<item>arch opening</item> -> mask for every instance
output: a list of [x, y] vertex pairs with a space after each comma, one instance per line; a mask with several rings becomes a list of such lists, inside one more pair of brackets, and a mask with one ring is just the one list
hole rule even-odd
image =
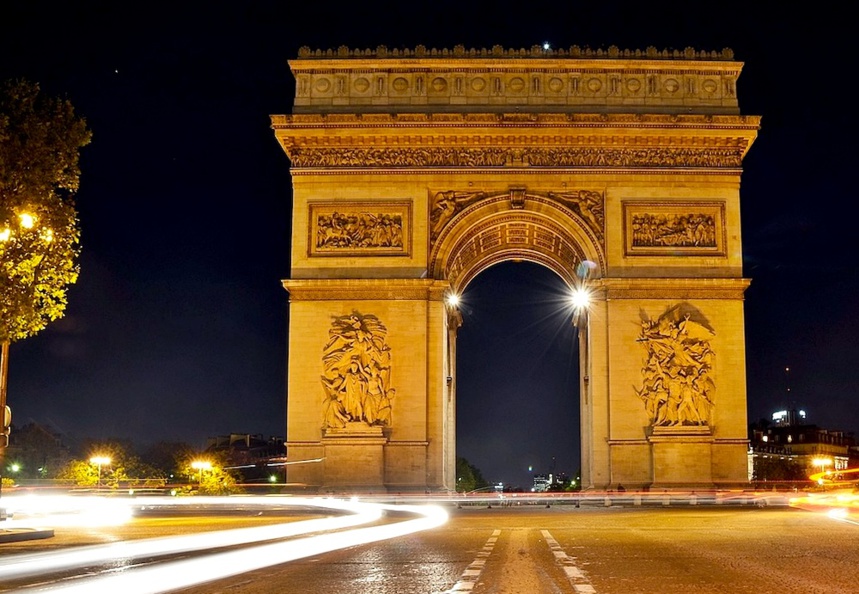
[[[534, 487], [533, 475], [550, 475], [559, 482], [578, 480], [581, 466], [580, 397], [580, 372], [578, 332], [573, 322], [574, 313], [568, 283], [548, 266], [534, 261], [510, 259], [483, 267], [463, 290], [458, 305], [463, 321], [457, 335], [456, 455], [480, 470], [483, 477], [492, 484], [502, 483], [505, 489], [529, 491]], [[484, 356], [489, 349], [492, 357]]]

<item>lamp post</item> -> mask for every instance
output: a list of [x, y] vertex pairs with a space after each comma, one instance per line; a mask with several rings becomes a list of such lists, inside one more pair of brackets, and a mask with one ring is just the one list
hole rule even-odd
[[102, 467], [104, 465], [109, 465], [111, 462], [111, 458], [104, 456], [94, 456], [90, 458], [90, 463], [97, 465], [98, 471], [97, 486], [97, 490], [100, 490], [100, 486]]
[[211, 470], [212, 466], [211, 462], [204, 460], [198, 460], [191, 463], [191, 467], [199, 471], [198, 485], [202, 485], [202, 475], [204, 470]]

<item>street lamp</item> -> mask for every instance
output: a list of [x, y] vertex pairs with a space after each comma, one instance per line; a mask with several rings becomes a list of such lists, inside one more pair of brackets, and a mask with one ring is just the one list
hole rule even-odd
[[111, 462], [111, 458], [106, 456], [94, 456], [90, 458], [90, 463], [97, 465], [98, 471], [97, 485], [97, 489], [100, 489], [101, 474], [103, 465], [109, 465]]
[[198, 484], [202, 484], [202, 475], [204, 470], [209, 470], [213, 467], [210, 461], [203, 460], [192, 461], [191, 466], [192, 468], [199, 471], [199, 479]]
[[[833, 462], [831, 458], [823, 457], [819, 457], [812, 460], [812, 464], [815, 466], [819, 466], [822, 474], [826, 472], [826, 467], [832, 464]], [[822, 476], [819, 480], [819, 483], [822, 484], [823, 478], [822, 480]]]

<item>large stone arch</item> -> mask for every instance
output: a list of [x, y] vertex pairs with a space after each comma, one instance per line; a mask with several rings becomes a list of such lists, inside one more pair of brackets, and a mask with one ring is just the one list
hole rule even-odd
[[735, 84], [742, 66], [729, 52], [593, 52], [589, 50], [402, 50], [334, 51], [303, 51], [290, 64], [297, 83], [293, 114], [271, 117], [276, 137], [291, 161], [293, 192], [291, 275], [283, 283], [290, 296], [287, 414], [288, 481], [323, 490], [451, 490], [455, 487], [456, 333], [462, 318], [445, 300], [486, 268], [504, 260], [527, 260], [549, 267], [570, 285], [582, 284], [581, 264], [587, 261], [592, 304], [579, 322], [583, 485], [587, 488], [737, 485], [747, 481], [745, 366], [742, 259], [739, 194], [742, 160], [757, 135], [759, 117], [739, 115]]

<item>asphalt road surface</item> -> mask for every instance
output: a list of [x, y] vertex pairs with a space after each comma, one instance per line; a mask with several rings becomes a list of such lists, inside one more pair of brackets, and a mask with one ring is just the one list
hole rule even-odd
[[[469, 592], [473, 594], [637, 594], [760, 593], [797, 594], [856, 594], [859, 590], [859, 526], [820, 514], [786, 507], [673, 506], [669, 508], [645, 508], [629, 506], [593, 507], [566, 505], [497, 507], [476, 506], [461, 508], [449, 505], [450, 520], [440, 527], [392, 539], [311, 556], [194, 587], [175, 590], [187, 594], [259, 594], [432, 594]], [[7, 554], [39, 550], [63, 550], [86, 543], [113, 542], [145, 537], [282, 521], [276, 515], [243, 519], [202, 517], [161, 519], [143, 518], [121, 527], [58, 530], [55, 539], [0, 546], [0, 569]], [[15, 591], [26, 583], [0, 584], [0, 591]], [[37, 576], [26, 584], [46, 583]]]

